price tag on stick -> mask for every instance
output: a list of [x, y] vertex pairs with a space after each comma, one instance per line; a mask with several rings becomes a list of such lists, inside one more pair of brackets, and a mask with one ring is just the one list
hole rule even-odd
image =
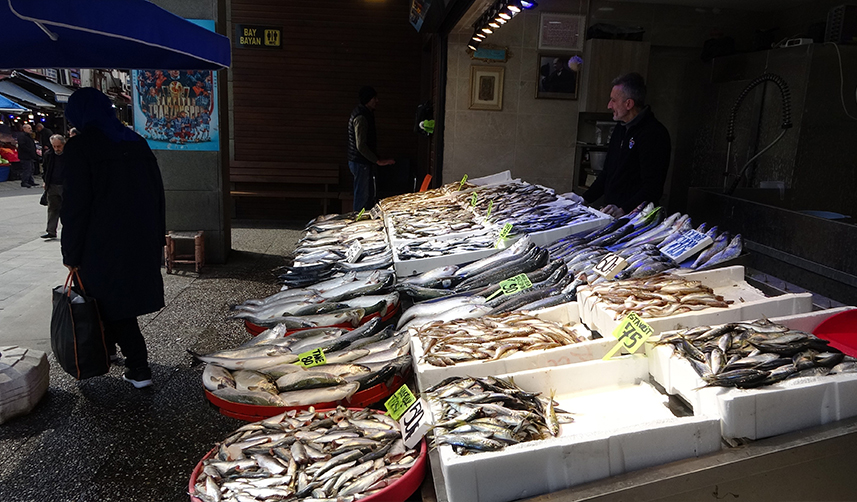
[[507, 238], [513, 227], [512, 223], [506, 223], [500, 231], [498, 239], [495, 244], [495, 248], [499, 248], [502, 242]]
[[494, 199], [491, 199], [489, 202], [487, 211], [486, 215], [486, 219], [490, 218], [490, 216], [493, 206]]
[[358, 214], [355, 218], [355, 221], [359, 221], [363, 216], [365, 212], [365, 208], [362, 208]]
[[695, 230], [690, 230], [683, 233], [682, 236], [667, 245], [663, 247], [659, 248], [661, 252], [672, 259], [677, 263], [681, 263], [710, 245], [713, 241], [712, 238]]
[[489, 300], [501, 294], [508, 296], [530, 288], [532, 284], [528, 276], [524, 273], [523, 273], [509, 279], [501, 281], [499, 284], [500, 288], [485, 300]]
[[430, 414], [428, 404], [421, 398], [416, 398], [406, 385], [402, 385], [385, 403], [389, 416], [399, 422], [400, 428], [405, 446], [409, 448], [413, 448], [431, 428]]
[[621, 256], [611, 253], [609, 253], [595, 266], [593, 270], [600, 275], [608, 279], [613, 279], [618, 273], [627, 268], [628, 264]]
[[295, 364], [307, 368], [326, 364], [326, 360], [323, 349], [317, 347], [317, 349], [300, 354], [298, 361], [293, 364]]
[[477, 197], [477, 193], [474, 191], [471, 198], [471, 206], [476, 206], [478, 198]]
[[603, 360], [608, 360], [620, 350], [625, 347], [631, 355], [637, 351], [653, 333], [653, 329], [639, 317], [635, 312], [628, 314], [612, 333], [618, 342], [603, 358]]
[[463, 189], [463, 187], [467, 180], [468, 176], [466, 173], [462, 178], [459, 187], [459, 191]]

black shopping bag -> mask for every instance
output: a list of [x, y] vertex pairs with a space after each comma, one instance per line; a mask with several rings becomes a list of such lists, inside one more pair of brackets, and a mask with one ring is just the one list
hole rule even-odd
[[[51, 323], [51, 347], [62, 368], [68, 373], [79, 380], [101, 375], [108, 373], [110, 365], [103, 327], [95, 299], [87, 296], [78, 275], [76, 271], [70, 273], [64, 285], [53, 289], [53, 303]], [[79, 287], [72, 287], [73, 274]]]

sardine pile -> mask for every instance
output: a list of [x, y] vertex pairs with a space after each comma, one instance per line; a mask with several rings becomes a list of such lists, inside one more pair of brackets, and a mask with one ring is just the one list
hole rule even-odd
[[430, 206], [410, 209], [398, 208], [388, 210], [386, 214], [392, 224], [392, 237], [396, 239], [413, 239], [430, 238], [452, 234], [484, 230], [483, 224], [477, 222], [473, 213], [465, 209], [453, 199], [446, 199], [435, 199], [435, 203]]
[[386, 211], [390, 209], [404, 209], [415, 206], [424, 206], [428, 203], [435, 203], [431, 200], [440, 197], [445, 197], [461, 189], [465, 190], [476, 187], [472, 184], [466, 182], [462, 187], [460, 182], [453, 182], [444, 185], [436, 189], [431, 189], [424, 192], [415, 192], [402, 194], [385, 198], [379, 201], [378, 206], [382, 209]]
[[401, 260], [407, 260], [443, 256], [474, 251], [493, 250], [500, 233], [494, 228], [481, 227], [472, 231], [469, 235], [442, 239], [434, 238], [423, 238], [406, 241], [395, 246], [397, 258]]
[[[478, 203], [471, 208], [482, 218], [489, 217], [491, 222], [501, 227], [510, 222], [513, 226], [511, 235], [543, 231], [561, 227], [599, 217], [598, 213], [572, 201], [556, 195], [553, 190], [521, 181], [510, 181], [503, 183], [477, 187], [467, 191], [457, 192], [453, 195], [463, 204], [470, 206], [474, 192]], [[490, 216], [488, 212], [489, 203], [491, 207]]]
[[476, 360], [495, 360], [507, 357], [519, 352], [549, 349], [572, 344], [589, 339], [591, 333], [581, 324], [571, 326], [541, 319], [529, 314], [518, 312], [445, 322], [434, 322], [424, 325], [417, 330], [417, 335], [421, 340], [424, 354], [422, 360], [436, 366], [443, 367]]
[[690, 281], [682, 277], [668, 274], [660, 274], [649, 278], [621, 280], [580, 287], [577, 292], [592, 291], [592, 296], [586, 300], [585, 308], [591, 308], [596, 304], [615, 312], [615, 317], [620, 318], [634, 311], [642, 318], [664, 317], [712, 307], [727, 308], [729, 304], [722, 296], [714, 294], [714, 290], [698, 281]]
[[404, 446], [397, 422], [374, 410], [367, 409], [356, 411], [340, 408], [327, 411], [292, 411], [258, 422], [242, 426], [218, 446], [216, 453], [203, 461], [203, 467], [196, 479], [193, 495], [204, 502], [245, 502], [261, 500], [285, 500], [294, 501], [331, 500], [349, 502], [371, 495], [396, 482], [417, 462], [418, 451]]
[[560, 431], [560, 416], [563, 423], [573, 422], [572, 417], [556, 408], [552, 395], [549, 399], [541, 398], [538, 393], [526, 392], [510, 381], [493, 377], [478, 378], [468, 377], [451, 377], [429, 388], [425, 393], [432, 407], [435, 422], [432, 447], [447, 444], [459, 455], [504, 449], [506, 445], [558, 436]]
[[656, 344], [671, 344], [677, 353], [687, 359], [708, 386], [717, 386], [747, 388], [769, 385], [790, 378], [857, 372], [857, 359], [847, 356], [836, 349], [828, 346], [829, 342], [806, 332], [791, 330], [784, 326], [761, 319], [753, 322], [730, 323], [715, 327], [701, 326], [662, 335]]

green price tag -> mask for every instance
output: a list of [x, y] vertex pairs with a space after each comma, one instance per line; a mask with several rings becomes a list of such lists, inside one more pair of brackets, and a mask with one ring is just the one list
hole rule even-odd
[[468, 176], [466, 173], [461, 180], [459, 187], [459, 191], [462, 190], [465, 183], [468, 177]]
[[365, 212], [365, 208], [363, 208], [358, 214], [355, 219], [355, 221], [360, 220], [362, 216], [363, 216]]
[[505, 240], [511, 231], [513, 227], [511, 223], [506, 223], [501, 230], [497, 241], [495, 244], [495, 248], [499, 248], [501, 243]]
[[473, 192], [471, 199], [471, 204], [472, 206], [476, 206], [477, 202], [477, 193], [475, 192]]
[[619, 341], [603, 358], [603, 360], [608, 360], [617, 352], [624, 347], [632, 354], [638, 350], [653, 333], [653, 329], [639, 317], [636, 313], [632, 312], [626, 316], [613, 332], [613, 336]]
[[500, 289], [486, 299], [489, 300], [497, 296], [501, 293], [506, 296], [512, 295], [524, 290], [529, 289], [532, 285], [531, 281], [525, 273], [523, 273], [509, 279], [499, 282]]
[[385, 403], [385, 406], [388, 411], [389, 416], [394, 420], [398, 421], [399, 419], [416, 400], [416, 398], [406, 385], [402, 385]]
[[326, 364], [326, 360], [323, 349], [317, 347], [317, 349], [300, 354], [298, 361], [293, 364], [305, 367], [307, 368]]
[[489, 218], [493, 207], [493, 204], [494, 200], [492, 199], [489, 201], [488, 208], [486, 215], [486, 219]]

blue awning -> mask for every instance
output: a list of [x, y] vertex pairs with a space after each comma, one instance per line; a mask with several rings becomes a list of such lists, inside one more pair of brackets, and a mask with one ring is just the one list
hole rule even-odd
[[0, 0], [0, 23], [7, 46], [0, 54], [0, 68], [109, 68], [130, 69], [153, 68], [187, 70], [220, 69], [230, 66], [230, 39], [189, 22], [145, 0]]
[[26, 112], [29, 109], [1, 95], [0, 96], [0, 112], [7, 113], [13, 113], [18, 114]]
[[7, 80], [2, 80], [0, 83], [0, 94], [4, 95], [19, 102], [25, 103], [30, 106], [41, 108], [52, 109], [57, 107], [54, 105]]

